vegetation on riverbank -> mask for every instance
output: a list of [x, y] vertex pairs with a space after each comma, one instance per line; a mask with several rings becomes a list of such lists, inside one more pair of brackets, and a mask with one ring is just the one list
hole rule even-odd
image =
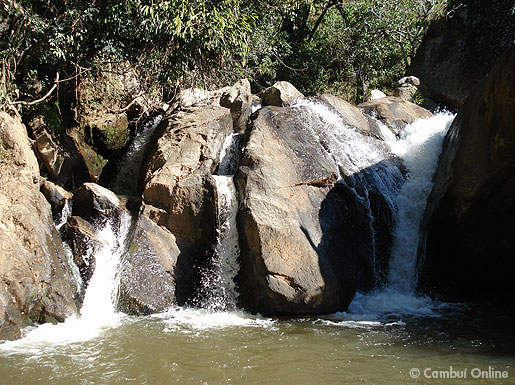
[[[322, 0], [256, 0], [190, 1], [176, 0], [156, 2], [146, 0], [85, 2], [66, 0], [3, 0], [1, 5], [0, 42], [1, 75], [0, 84], [0, 105], [19, 107], [46, 96], [53, 97], [58, 94], [61, 109], [76, 108], [80, 101], [80, 86], [85, 80], [111, 73], [119, 75], [127, 70], [126, 62], [137, 73], [141, 88], [148, 94], [160, 100], [170, 100], [179, 89], [194, 86], [209, 88], [229, 84], [242, 77], [249, 78], [256, 92], [277, 80], [288, 80], [308, 95], [330, 90], [350, 100], [363, 100], [369, 88], [389, 88], [400, 77], [411, 60], [430, 22], [447, 12], [448, 2], [432, 0], [372, 0], [352, 1]], [[117, 95], [123, 105], [124, 95]]]

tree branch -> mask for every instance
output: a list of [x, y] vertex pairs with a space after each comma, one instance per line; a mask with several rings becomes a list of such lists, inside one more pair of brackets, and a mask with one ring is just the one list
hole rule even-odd
[[328, 10], [336, 4], [336, 0], [329, 0], [328, 4], [327, 4], [318, 18], [308, 38], [308, 41], [312, 40], [312, 39], [323, 19]]
[[48, 92], [42, 97], [36, 100], [28, 102], [26, 101], [15, 101], [9, 104], [13, 106], [18, 105], [29, 106], [37, 104], [47, 99], [53, 92], [58, 86], [59, 80], [59, 72], [57, 72], [56, 75], [56, 79], [54, 82], [54, 84]]
[[116, 114], [120, 114], [128, 110], [136, 101], [139, 97], [143, 95], [143, 91], [140, 91], [129, 104], [125, 107], [121, 109], [117, 110], [113, 110], [108, 108], [108, 112]]

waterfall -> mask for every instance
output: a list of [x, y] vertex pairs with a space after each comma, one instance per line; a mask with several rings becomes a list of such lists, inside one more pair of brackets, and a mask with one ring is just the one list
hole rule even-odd
[[[401, 158], [407, 170], [406, 180], [395, 199], [395, 225], [393, 231], [393, 241], [387, 283], [385, 287], [368, 294], [357, 293], [349, 308], [349, 312], [359, 318], [366, 316], [374, 318], [381, 314], [388, 314], [426, 316], [440, 316], [437, 311], [440, 304], [433, 302], [429, 297], [415, 294], [415, 288], [417, 281], [417, 252], [419, 237], [419, 226], [427, 203], [427, 199], [433, 185], [432, 179], [435, 172], [445, 136], [454, 118], [453, 114], [446, 112], [441, 112], [430, 118], [418, 120], [412, 123], [405, 128], [397, 140], [394, 135], [386, 135], [386, 141], [392, 152]], [[382, 131], [386, 133], [387, 128], [383, 127]]]
[[[345, 124], [340, 114], [326, 105], [309, 99], [300, 99], [294, 106], [296, 113], [304, 123], [303, 128], [309, 131], [309, 136], [316, 138], [333, 161], [338, 174], [339, 183], [344, 183], [362, 206], [367, 214], [371, 237], [370, 242], [374, 265], [376, 261], [377, 237], [374, 226], [375, 219], [372, 211], [370, 193], [380, 194], [384, 198], [384, 202], [393, 213], [396, 207], [395, 200], [404, 178], [398, 163], [390, 159], [392, 155], [387, 145], [378, 139], [362, 134], [352, 127]], [[375, 266], [376, 280], [380, 280]]]
[[102, 241], [102, 245], [95, 253], [95, 269], [87, 287], [83, 304], [80, 314], [81, 320], [96, 327], [102, 327], [115, 325], [119, 319], [119, 315], [115, 309], [115, 303], [117, 284], [117, 272], [121, 257], [126, 248], [126, 243], [130, 228], [131, 222], [131, 216], [123, 211], [118, 224], [108, 222], [98, 232], [97, 237]]
[[59, 231], [66, 223], [69, 217], [71, 216], [72, 212], [72, 201], [69, 199], [65, 199], [65, 202], [62, 209], [59, 217], [55, 224], [56, 229]]
[[[65, 254], [67, 266], [70, 268], [72, 275], [73, 280], [77, 289], [77, 293], [81, 293], [83, 289], [83, 281], [81, 277], [79, 269], [75, 263], [73, 253], [70, 247], [66, 242], [62, 241], [63, 249]], [[57, 231], [60, 232], [62, 228], [67, 222], [72, 213], [72, 200], [68, 199], [65, 199], [65, 202], [59, 216], [55, 221], [54, 225]]]
[[141, 166], [146, 149], [149, 141], [163, 117], [163, 115], [157, 115], [154, 119], [149, 121], [143, 128], [143, 129], [136, 137], [123, 158], [120, 163], [118, 173], [113, 184], [112, 189], [116, 194], [136, 195], [138, 186], [138, 180]]
[[1, 347], [1, 349], [39, 352], [39, 349], [56, 344], [66, 344], [72, 342], [84, 341], [97, 337], [104, 329], [117, 326], [122, 318], [122, 314], [117, 312], [115, 306], [117, 283], [117, 270], [121, 256], [125, 250], [131, 223], [131, 216], [124, 212], [117, 223], [107, 222], [97, 233], [97, 238], [103, 242], [100, 247], [91, 249], [96, 261], [96, 267], [87, 287], [82, 308], [79, 316], [70, 316], [64, 322], [55, 325], [46, 323], [32, 329], [27, 329], [27, 334], [20, 340], [6, 342]]
[[394, 238], [391, 255], [388, 285], [391, 289], [403, 293], [410, 293], [414, 291], [417, 280], [417, 252], [419, 236], [419, 228], [426, 205], [429, 194], [433, 186], [432, 179], [436, 169], [444, 138], [454, 118], [451, 113], [439, 113], [433, 117], [419, 120], [407, 126], [403, 131], [399, 140], [389, 140], [388, 143], [394, 153], [402, 159], [408, 172], [406, 181], [396, 199], [398, 209], [394, 233]]
[[227, 137], [222, 147], [217, 175], [213, 175], [216, 185], [217, 209], [217, 238], [213, 256], [209, 268], [204, 271], [202, 275], [200, 305], [212, 311], [219, 311], [236, 310], [238, 294], [234, 280], [239, 270], [238, 258], [240, 254], [236, 218], [238, 206], [236, 190], [233, 179], [237, 166], [242, 136], [238, 134], [232, 134]]
[[[370, 226], [373, 236], [372, 245], [375, 250], [374, 238], [373, 217], [370, 207], [369, 193], [373, 191], [381, 194], [390, 208], [394, 217], [393, 242], [387, 278], [386, 287], [367, 294], [357, 293], [349, 309], [352, 313], [369, 314], [391, 313], [429, 315], [434, 314], [432, 302], [428, 297], [414, 295], [417, 278], [416, 268], [419, 226], [432, 185], [432, 181], [445, 135], [455, 116], [446, 112], [438, 113], [433, 117], [417, 121], [407, 126], [398, 138], [385, 126], [379, 122], [385, 147], [378, 146], [377, 141], [359, 133], [353, 128], [345, 125], [338, 113], [325, 105], [308, 99], [302, 99], [294, 105], [303, 120], [309, 122], [318, 119], [324, 124], [306, 124], [306, 129], [311, 130], [310, 134], [317, 138], [334, 161], [335, 168], [339, 170], [339, 177], [354, 193], [357, 199], [368, 209]], [[405, 177], [396, 162], [390, 160], [392, 153], [402, 160], [406, 173]]]

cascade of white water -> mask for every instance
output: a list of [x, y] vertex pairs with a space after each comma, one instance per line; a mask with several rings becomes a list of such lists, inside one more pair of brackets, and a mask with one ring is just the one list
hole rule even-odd
[[[407, 171], [406, 180], [395, 200], [396, 210], [395, 226], [393, 232], [393, 241], [387, 283], [386, 287], [367, 294], [357, 293], [349, 308], [350, 313], [374, 317], [385, 313], [402, 315], [407, 314], [422, 316], [438, 316], [437, 307], [441, 306], [432, 301], [429, 297], [416, 294], [414, 290], [417, 282], [417, 251], [419, 236], [419, 227], [433, 183], [432, 179], [436, 169], [444, 138], [454, 118], [453, 114], [446, 112], [441, 112], [430, 118], [416, 121], [405, 128], [398, 139], [393, 135], [387, 135], [387, 142], [393, 152], [402, 159]], [[387, 128], [383, 126], [385, 134]]]
[[410, 293], [414, 291], [417, 280], [417, 251], [419, 236], [419, 228], [426, 205], [428, 197], [433, 185], [432, 179], [436, 169], [444, 138], [454, 118], [451, 113], [439, 113], [428, 119], [421, 119], [407, 126], [398, 140], [389, 140], [388, 142], [393, 152], [402, 159], [408, 172], [407, 179], [397, 197], [396, 201], [398, 209], [395, 227], [388, 280], [388, 287], [401, 293]]
[[222, 147], [218, 169], [218, 175], [213, 175], [216, 184], [217, 206], [217, 239], [212, 260], [208, 270], [203, 272], [200, 305], [212, 311], [236, 310], [238, 292], [234, 281], [239, 269], [238, 257], [240, 252], [239, 248], [236, 218], [238, 205], [236, 190], [233, 180], [233, 175], [237, 168], [238, 157], [240, 148], [241, 135], [233, 134], [227, 137]]
[[216, 182], [217, 194], [218, 223], [217, 234], [217, 242], [215, 248], [214, 255], [210, 269], [204, 277], [203, 288], [207, 295], [204, 301], [203, 305], [210, 310], [235, 310], [236, 308], [238, 294], [234, 280], [239, 270], [239, 265], [237, 259], [239, 255], [239, 249], [236, 217], [238, 204], [236, 196], [236, 190], [231, 176], [221, 175], [215, 175], [214, 178]]
[[[371, 186], [384, 197], [394, 216], [393, 242], [386, 288], [367, 294], [358, 293], [350, 307], [351, 312], [359, 313], [410, 312], [425, 315], [432, 312], [431, 299], [414, 295], [414, 289], [417, 279], [416, 265], [419, 225], [425, 208], [428, 195], [432, 187], [432, 177], [436, 168], [444, 137], [454, 118], [450, 113], [439, 113], [431, 118], [417, 121], [407, 126], [398, 139], [386, 126], [379, 123], [383, 138], [390, 151], [401, 159], [407, 171], [406, 179], [394, 163], [384, 161], [388, 153], [369, 143], [370, 139], [344, 124], [340, 116], [325, 105], [304, 99], [296, 103], [300, 115], [307, 108], [310, 112], [303, 120], [320, 119], [327, 126], [323, 129], [317, 129], [317, 125], [306, 125], [312, 135], [320, 141], [341, 171], [339, 177], [361, 185], [361, 189], [353, 188], [357, 198], [366, 203]], [[374, 219], [369, 208], [370, 220]]]
[[345, 124], [340, 115], [334, 110], [323, 104], [307, 99], [301, 99], [294, 106], [305, 123], [304, 128], [310, 131], [310, 136], [315, 137], [321, 143], [328, 154], [333, 159], [340, 182], [344, 182], [367, 211], [368, 221], [371, 237], [372, 254], [375, 260], [376, 246], [376, 237], [374, 227], [374, 218], [371, 205], [370, 196], [371, 192], [379, 193], [384, 197], [386, 204], [395, 211], [395, 199], [400, 187], [403, 177], [396, 163], [388, 160], [389, 154], [388, 148], [376, 139], [362, 134], [352, 127]]
[[120, 316], [115, 309], [115, 292], [117, 288], [117, 270], [122, 255], [125, 250], [131, 222], [131, 218], [129, 214], [123, 212], [117, 225], [108, 222], [98, 233], [97, 236], [103, 243], [101, 247], [95, 252], [95, 270], [89, 282], [80, 314], [83, 321], [100, 327], [109, 326], [118, 322]]
[[88, 340], [97, 336], [105, 329], [118, 325], [123, 315], [116, 311], [114, 299], [117, 286], [117, 268], [122, 254], [125, 250], [131, 222], [131, 216], [124, 212], [117, 224], [107, 222], [104, 227], [98, 230], [97, 238], [102, 241], [102, 245], [94, 250], [96, 266], [85, 293], [84, 301], [79, 316], [70, 316], [62, 323], [54, 325], [49, 323], [43, 324], [31, 330], [20, 340], [7, 342], [0, 346], [0, 349], [12, 350], [31, 351], [37, 352], [46, 346]]
[[64, 226], [71, 215], [72, 213], [72, 202], [70, 199], [66, 199], [58, 220], [56, 221], [55, 226], [58, 231]]

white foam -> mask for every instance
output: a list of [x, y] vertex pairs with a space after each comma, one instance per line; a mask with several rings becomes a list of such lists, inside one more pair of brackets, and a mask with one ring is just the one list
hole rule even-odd
[[227, 136], [223, 144], [219, 157], [219, 164], [217, 174], [220, 175], [233, 175], [236, 171], [238, 164], [239, 157], [240, 145], [242, 138], [242, 134], [234, 133]]
[[352, 320], [350, 316], [346, 313], [336, 313], [330, 316], [333, 319], [327, 319], [319, 320], [315, 323], [330, 326], [335, 326], [348, 328], [353, 329], [371, 329], [389, 327], [399, 326], [403, 326], [406, 324], [402, 321], [388, 322], [375, 321], [363, 320]]
[[218, 221], [217, 236], [217, 240], [211, 265], [209, 269], [203, 273], [201, 295], [202, 295], [201, 306], [205, 307], [212, 310], [235, 310], [237, 307], [238, 292], [234, 280], [239, 270], [238, 258], [240, 253], [236, 219], [238, 204], [235, 187], [232, 176], [215, 175], [214, 178], [216, 183], [217, 195], [217, 215]]
[[8, 341], [0, 345], [0, 351], [9, 352], [27, 352], [35, 354], [58, 345], [87, 341], [99, 336], [103, 331], [118, 326], [124, 316], [116, 311], [114, 303], [114, 296], [117, 285], [116, 276], [117, 267], [122, 253], [125, 247], [125, 242], [130, 226], [130, 218], [129, 214], [122, 214], [118, 228], [109, 223], [97, 233], [97, 237], [104, 243], [95, 252], [96, 267], [87, 287], [83, 305], [80, 312], [80, 317], [70, 316], [63, 323], [55, 324], [46, 323], [34, 328], [26, 328], [24, 337], [15, 341]]
[[416, 267], [419, 232], [419, 226], [427, 203], [427, 199], [433, 185], [432, 179], [436, 169], [444, 138], [454, 118], [452, 114], [444, 112], [427, 119], [421, 119], [407, 126], [403, 131], [399, 140], [387, 142], [395, 154], [402, 158], [408, 171], [407, 179], [397, 197], [396, 202], [398, 208], [396, 222], [393, 234], [394, 238], [391, 255], [388, 282], [389, 287], [403, 293], [412, 293], [417, 281]]
[[418, 295], [414, 293], [417, 277], [416, 268], [419, 227], [426, 205], [428, 196], [433, 186], [432, 179], [436, 169], [444, 138], [455, 116], [447, 112], [441, 112], [430, 118], [419, 120], [407, 126], [402, 133], [400, 138], [396, 139], [391, 135], [387, 141], [393, 152], [403, 160], [408, 172], [408, 176], [395, 201], [397, 207], [395, 227], [393, 233], [393, 241], [387, 287], [365, 294], [357, 293], [348, 309], [348, 315], [356, 319], [375, 319], [387, 316], [439, 317], [441, 309], [446, 308], [445, 304], [439, 303], [424, 295]]
[[151, 317], [163, 320], [166, 325], [165, 331], [170, 332], [179, 332], [183, 333], [204, 331], [214, 329], [241, 327], [250, 327], [273, 328], [276, 321], [271, 319], [253, 315], [239, 311], [222, 311], [216, 312], [205, 309], [181, 308], [172, 308], [167, 311], [162, 313], [152, 315]]
[[69, 199], [65, 199], [65, 203], [61, 211], [60, 216], [58, 220], [55, 224], [56, 229], [59, 231], [66, 223], [69, 217], [71, 216], [72, 212], [72, 201]]

